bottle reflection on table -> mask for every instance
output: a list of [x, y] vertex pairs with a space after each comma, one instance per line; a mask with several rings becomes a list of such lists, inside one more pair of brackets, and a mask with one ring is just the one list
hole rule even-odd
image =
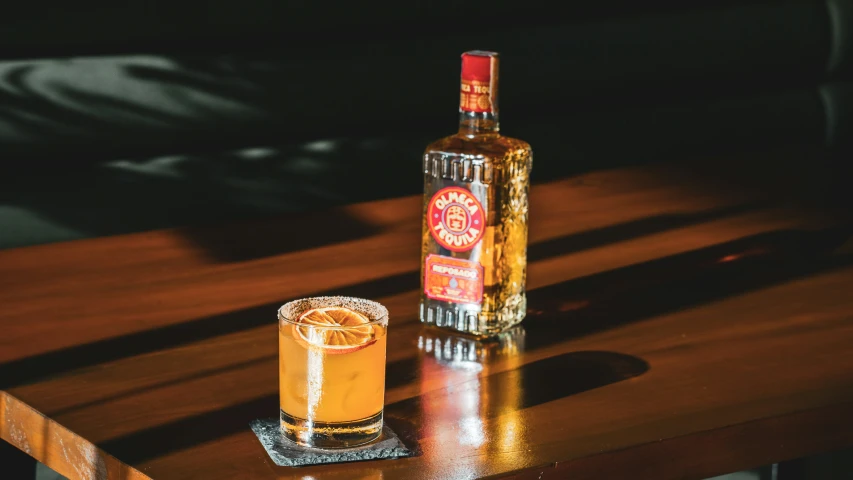
[[425, 327], [418, 340], [418, 347], [421, 353], [420, 371], [424, 434], [425, 438], [434, 438], [438, 458], [453, 458], [472, 448], [476, 453], [488, 453], [489, 462], [509, 461], [505, 454], [515, 455], [524, 438], [521, 419], [522, 387], [521, 354], [524, 350], [525, 331], [523, 327], [517, 326], [495, 337], [481, 340], [469, 337], [457, 336]]

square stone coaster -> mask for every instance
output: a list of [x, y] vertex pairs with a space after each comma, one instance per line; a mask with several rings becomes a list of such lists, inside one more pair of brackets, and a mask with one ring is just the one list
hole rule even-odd
[[413, 456], [414, 452], [408, 449], [397, 436], [388, 426], [384, 426], [382, 434], [378, 440], [366, 445], [351, 448], [337, 449], [328, 449], [312, 448], [300, 446], [285, 438], [280, 431], [280, 423], [278, 419], [271, 418], [254, 420], [250, 424], [252, 430], [256, 435], [270, 457], [276, 465], [293, 467], [322, 464], [340, 463], [380, 459], [389, 459]]

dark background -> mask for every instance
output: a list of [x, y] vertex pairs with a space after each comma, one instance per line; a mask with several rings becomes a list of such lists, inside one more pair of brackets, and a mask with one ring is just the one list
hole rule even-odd
[[[557, 2], [534, 0], [367, 2], [327, 2], [269, 0], [153, 1], [7, 2], [0, 17], [0, 249], [159, 228], [220, 223], [421, 192], [420, 156], [426, 143], [456, 131], [460, 53], [475, 48], [501, 52], [501, 107], [503, 133], [530, 141], [535, 151], [533, 182], [543, 182], [587, 171], [658, 162], [686, 164], [713, 159], [742, 159], [743, 168], [771, 174], [780, 162], [799, 162], [837, 169], [836, 182], [846, 184], [853, 134], [853, 0], [736, 0]], [[798, 465], [813, 478], [845, 478], [847, 455], [830, 455]]]
[[713, 156], [740, 155], [759, 163], [785, 151], [789, 161], [845, 163], [853, 108], [853, 1], [842, 0], [583, 2], [558, 5], [542, 0], [473, 2], [328, 2], [257, 0], [218, 0], [205, 2], [135, 1], [29, 2], [0, 17], [0, 248], [182, 225], [215, 223], [420, 192], [419, 156], [427, 142], [455, 131], [460, 53], [471, 49], [492, 49], [502, 53], [501, 101], [503, 133], [530, 141], [535, 151], [535, 183], [590, 170], [663, 161], [692, 162]]

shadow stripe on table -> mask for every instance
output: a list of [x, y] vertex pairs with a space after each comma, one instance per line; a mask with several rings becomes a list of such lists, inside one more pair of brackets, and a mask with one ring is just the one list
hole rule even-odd
[[[622, 276], [625, 281], [636, 275], [644, 276], [656, 268], [667, 274], [679, 263], [690, 271], [690, 276], [672, 275], [650, 286], [635, 282], [624, 284], [638, 286], [605, 297], [600, 311], [593, 300], [590, 310], [569, 313], [550, 309], [526, 324], [526, 351], [543, 348], [571, 337], [582, 335], [676, 310], [689, 308], [810, 275], [853, 264], [853, 257], [828, 255], [846, 232], [847, 228], [810, 232], [792, 230], [756, 235], [747, 238], [574, 280], [530, 292], [535, 304], [539, 299], [559, 299], [565, 291], [587, 293], [602, 281], [608, 283], [616, 276]], [[235, 405], [140, 430], [103, 442], [99, 446], [126, 462], [135, 463], [236, 433], [245, 429], [249, 421], [275, 411], [278, 395], [273, 394]], [[419, 396], [436, 394], [431, 391], [388, 405], [388, 414], [396, 426], [406, 430], [407, 425], [400, 419], [417, 404]], [[545, 397], [525, 399], [519, 405], [520, 409], [530, 407], [578, 392], [572, 390], [549, 391]], [[683, 284], [681, 293], [692, 293], [674, 303], [661, 300], [674, 284]], [[389, 371], [400, 371], [406, 368], [418, 368], [417, 360], [406, 358], [388, 364]], [[520, 374], [514, 370], [536, 368], [522, 365], [517, 368], [493, 374], [498, 385], [504, 379], [515, 379]], [[720, 258], [738, 251], [757, 252], [754, 256], [745, 255], [742, 262], [730, 261], [719, 262]], [[644, 360], [625, 357], [643, 368], [631, 369], [633, 376], [643, 373], [648, 367]], [[577, 315], [575, 328], [566, 328], [565, 315]], [[405, 437], [411, 441], [417, 426], [408, 425], [413, 428]], [[389, 389], [400, 385], [390, 377]], [[714, 285], [723, 285], [717, 288], [696, 288]], [[543, 368], [552, 364], [545, 361]]]
[[45, 411], [44, 414], [52, 417], [56, 417], [76, 411], [113, 401], [131, 397], [138, 394], [161, 388], [177, 385], [182, 383], [252, 366], [277, 359], [278, 355], [265, 356], [246, 361], [234, 363], [221, 367], [203, 370], [195, 373], [177, 378], [171, 380], [136, 388], [131, 389], [115, 394], [99, 398], [53, 411]]
[[757, 203], [746, 203], [694, 212], [665, 214], [640, 218], [621, 223], [588, 230], [536, 243], [528, 247], [528, 262], [532, 262], [617, 243], [623, 241], [642, 237], [712, 221], [758, 209], [763, 205]]
[[[128, 464], [135, 464], [174, 451], [186, 448], [243, 431], [249, 431], [249, 421], [259, 418], [273, 417], [279, 408], [279, 394], [275, 393], [213, 411], [202, 413], [128, 434], [111, 440], [99, 442], [98, 447]], [[257, 447], [263, 451], [259, 442]]]
[[[508, 407], [514, 410], [528, 408], [641, 375], [650, 369], [648, 363], [636, 357], [612, 352], [586, 351], [565, 354], [538, 360], [508, 371], [488, 375], [490, 391], [497, 392], [509, 387], [512, 383], [537, 381], [544, 373], [570, 372], [574, 382], [557, 382], [550, 388], [523, 396], [516, 404], [498, 402], [488, 405], [486, 417], [495, 417]], [[252, 420], [269, 417], [269, 412], [276, 412], [278, 408], [278, 394], [265, 396], [218, 410], [202, 413], [128, 434], [99, 443], [99, 447], [126, 463], [133, 464], [146, 461], [171, 452], [184, 449], [246, 430]], [[394, 413], [395, 420], [405, 417], [418, 416], [419, 403], [422, 398], [439, 395], [439, 391], [432, 391], [386, 406], [387, 411]], [[468, 388], [479, 388], [479, 382], [469, 382]], [[409, 437], [410, 443], [416, 443], [419, 439]], [[455, 384], [454, 389], [466, 388]], [[491, 398], [503, 398], [493, 394]]]
[[[80, 368], [160, 350], [274, 323], [274, 313], [285, 300], [258, 306], [125, 335], [67, 348], [17, 360], [0, 365], [0, 388], [6, 388], [38, 380], [42, 378]], [[339, 295], [377, 298], [397, 294], [417, 288], [420, 276], [415, 272], [408, 272], [378, 279], [315, 293], [305, 296]]]
[[[248, 329], [270, 323], [270, 312], [276, 310], [286, 299], [263, 305], [106, 339], [28, 357], [0, 364], [0, 388], [8, 388], [76, 369], [142, 354]], [[536, 261], [649, 235], [742, 213], [755, 205], [740, 205], [707, 210], [693, 213], [658, 215], [572, 234], [532, 244], [527, 251], [530, 258]], [[420, 271], [411, 271], [352, 285], [309, 294], [303, 296], [341, 295], [376, 298], [418, 289]]]
[[679, 254], [571, 280], [531, 291], [528, 295], [528, 316], [524, 323], [526, 351], [545, 348], [571, 338], [576, 338], [645, 319], [718, 301], [798, 279], [835, 270], [853, 265], [853, 255], [833, 255], [833, 250], [842, 244], [849, 234], [850, 226], [814, 231], [784, 230], [764, 233]]

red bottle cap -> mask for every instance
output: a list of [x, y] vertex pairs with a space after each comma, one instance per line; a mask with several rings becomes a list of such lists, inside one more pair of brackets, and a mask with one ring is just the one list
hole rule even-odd
[[470, 51], [462, 54], [462, 67], [460, 101], [460, 109], [464, 111], [497, 113], [498, 54], [496, 52], [482, 51]]

